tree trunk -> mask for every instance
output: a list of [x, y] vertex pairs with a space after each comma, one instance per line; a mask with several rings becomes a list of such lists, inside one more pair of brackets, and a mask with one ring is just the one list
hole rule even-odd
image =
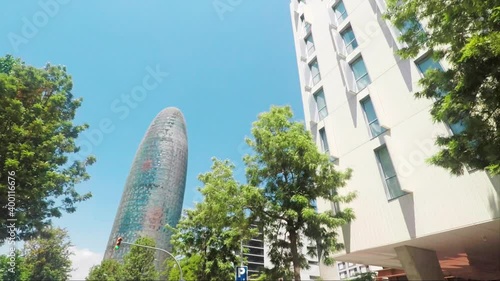
[[294, 271], [294, 280], [297, 281], [301, 281], [300, 270], [301, 272], [300, 257], [299, 259], [298, 245], [297, 241], [298, 239], [297, 234], [295, 230], [293, 230], [289, 232], [290, 247], [292, 256], [293, 267]]

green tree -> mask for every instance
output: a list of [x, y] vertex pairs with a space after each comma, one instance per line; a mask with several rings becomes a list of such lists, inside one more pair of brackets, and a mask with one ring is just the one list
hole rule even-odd
[[6, 255], [0, 255], [0, 281], [8, 281], [12, 280], [25, 281], [29, 280], [29, 274], [25, 259], [22, 255], [20, 251], [16, 249], [12, 254]]
[[270, 258], [274, 265], [283, 268], [288, 268], [293, 264], [293, 273], [295, 281], [300, 281], [300, 272], [302, 268], [307, 268], [308, 264], [302, 251], [306, 240], [315, 241], [318, 250], [310, 248], [308, 254], [322, 258], [326, 264], [333, 264], [332, 253], [343, 248], [343, 244], [338, 243], [336, 229], [354, 219], [354, 212], [348, 208], [336, 213], [332, 211], [318, 212], [315, 207], [317, 198], [331, 201], [348, 203], [355, 198], [355, 193], [338, 194], [337, 189], [344, 186], [351, 174], [350, 170], [343, 172], [336, 171], [328, 156], [319, 152], [310, 134], [300, 122], [292, 121], [293, 113], [290, 107], [278, 107], [272, 106], [269, 112], [260, 114], [257, 121], [253, 123], [252, 133], [254, 140], [246, 139], [247, 143], [254, 151], [253, 155], [248, 155], [244, 158], [247, 168], [247, 178], [251, 186], [260, 187], [256, 192], [251, 193], [251, 211], [259, 217], [270, 245]]
[[266, 268], [255, 278], [253, 278], [257, 281], [261, 281], [280, 280], [292, 280], [293, 278], [293, 272], [289, 269], [291, 268], [284, 268], [274, 267], [272, 268]]
[[[181, 267], [183, 272], [183, 279], [186, 281], [195, 281], [199, 280], [197, 276], [199, 275], [199, 268], [201, 267], [203, 260], [201, 254], [195, 254], [184, 258], [179, 261]], [[178, 267], [175, 261], [169, 258], [166, 262], [166, 268], [165, 275], [168, 276], [168, 280], [172, 281], [176, 280], [180, 280], [180, 275]]]
[[[187, 276], [195, 277], [195, 280], [230, 280], [234, 278], [235, 266], [242, 261], [239, 254], [240, 248], [240, 243], [250, 239], [258, 233], [255, 229], [250, 228], [251, 218], [245, 213], [245, 206], [249, 204], [245, 200], [249, 187], [238, 183], [233, 176], [234, 165], [227, 160], [223, 161], [214, 158], [211, 171], [199, 176], [199, 180], [203, 183], [203, 187], [198, 189], [203, 196], [203, 201], [197, 204], [193, 210], [187, 210], [175, 229], [172, 241], [176, 254], [186, 257], [182, 264]], [[171, 275], [169, 280], [174, 280]]]
[[[453, 136], [442, 136], [437, 138], [436, 142], [442, 149], [428, 161], [432, 164], [446, 168], [453, 174], [460, 175], [464, 173], [464, 165], [477, 169], [488, 170], [492, 175], [500, 174], [500, 86], [500, 7], [497, 0], [449, 1], [445, 3], [439, 0], [389, 0], [386, 18], [390, 19], [398, 28], [405, 30], [400, 39], [408, 45], [397, 52], [404, 59], [413, 58], [422, 50], [429, 50], [435, 60], [444, 59], [451, 65], [447, 71], [429, 70], [420, 82], [423, 89], [414, 95], [418, 98], [435, 99], [431, 112], [433, 119], [437, 122], [445, 122], [458, 128]], [[419, 20], [427, 23], [425, 30], [415, 23]]]
[[[72, 92], [72, 79], [64, 66], [53, 66], [48, 64], [42, 69], [26, 65], [18, 59], [8, 56], [0, 58], [0, 123], [2, 127], [0, 131], [0, 191], [0, 206], [5, 206], [9, 203], [10, 208], [0, 208], [0, 224], [6, 226], [8, 218], [14, 217], [18, 220], [16, 224], [21, 239], [28, 239], [50, 223], [50, 218], [61, 216], [63, 211], [70, 213], [75, 211], [75, 204], [91, 197], [91, 193], [79, 194], [75, 189], [76, 184], [89, 178], [85, 168], [96, 160], [92, 156], [82, 161], [68, 161], [68, 159], [80, 150], [75, 144], [75, 139], [89, 126], [85, 125], [74, 125], [73, 121], [77, 109], [81, 103], [81, 99], [74, 99]], [[7, 190], [14, 193], [15, 202], [8, 201]], [[5, 241], [7, 231], [0, 232], [0, 241]]]
[[[155, 267], [155, 250], [142, 247], [138, 246], [131, 246], [130, 252], [127, 253], [124, 257], [124, 280], [149, 281], [158, 280], [159, 274]], [[134, 244], [142, 245], [146, 246], [155, 247], [156, 245], [155, 241], [151, 238], [147, 237], [139, 237]]]
[[375, 281], [376, 279], [377, 273], [375, 272], [368, 272], [364, 273], [360, 273], [354, 276], [355, 277], [349, 280], [351, 281]]
[[40, 233], [39, 237], [26, 242], [25, 247], [26, 256], [25, 261], [27, 265], [30, 277], [30, 281], [37, 281], [68, 280], [70, 275], [72, 263], [69, 256], [73, 254], [70, 249], [71, 245], [67, 231], [59, 228], [47, 227]]
[[117, 281], [124, 280], [124, 266], [117, 261], [112, 259], [102, 260], [101, 264], [94, 266], [90, 269], [89, 274], [85, 280], [88, 281]]

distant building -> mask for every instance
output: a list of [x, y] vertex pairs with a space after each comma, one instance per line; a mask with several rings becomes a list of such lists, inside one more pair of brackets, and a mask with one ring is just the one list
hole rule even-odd
[[[402, 59], [394, 52], [406, 46], [397, 40], [408, 28], [426, 29], [426, 22], [408, 21], [400, 31], [381, 16], [386, 10], [385, 0], [290, 0], [292, 25], [306, 126], [322, 151], [328, 154], [340, 170], [352, 167], [353, 175], [346, 185], [346, 191], [357, 191], [359, 197], [349, 204], [356, 214], [356, 220], [340, 229], [339, 238], [345, 245], [345, 250], [335, 255], [338, 261], [383, 266], [386, 278], [401, 278], [401, 273], [391, 269], [404, 269], [408, 279], [443, 280], [445, 275], [480, 280], [498, 280], [500, 272], [500, 177], [493, 177], [485, 172], [466, 169], [463, 176], [453, 176], [445, 169], [427, 164], [425, 160], [441, 150], [434, 143], [437, 136], [450, 136], [460, 134], [464, 127], [461, 123], [449, 124], [433, 122], [429, 111], [435, 101], [428, 99], [415, 99], [414, 94], [421, 89], [418, 83], [428, 69], [445, 70], [449, 67], [446, 61], [436, 61], [425, 49], [413, 59]], [[318, 210], [341, 210], [344, 206], [318, 200]], [[330, 273], [338, 268], [321, 266], [321, 277], [326, 280], [335, 280]]]
[[[254, 279], [264, 272], [264, 267], [269, 269], [273, 267], [269, 257], [269, 243], [265, 239], [263, 231], [260, 230], [259, 234], [254, 238], [243, 244], [244, 248], [248, 249], [247, 253], [243, 254], [247, 261], [246, 266], [248, 266], [249, 278], [250, 280]], [[302, 280], [315, 280], [320, 278], [318, 258], [314, 258], [308, 255], [307, 254], [307, 248], [303, 248], [302, 251], [306, 255], [310, 268], [301, 270], [301, 276]], [[306, 243], [310, 247], [316, 248], [312, 242]], [[258, 225], [254, 223], [253, 227], [257, 228]]]
[[[248, 266], [248, 275], [250, 280], [254, 275], [258, 275], [257, 276], [263, 272], [266, 257], [264, 251], [264, 236], [261, 230], [258, 235], [247, 242], [243, 244], [243, 248], [248, 249], [243, 255], [247, 260], [246, 266]], [[255, 224], [251, 227], [258, 228]]]
[[357, 264], [345, 262], [336, 262], [336, 268], [338, 271], [339, 279], [342, 280], [348, 280], [354, 278], [358, 275], [362, 273], [373, 272], [375, 272], [382, 269], [383, 268], [379, 267], [364, 265]]
[[[151, 124], [137, 151], [131, 170], [127, 179], [122, 197], [104, 256], [105, 259], [116, 259], [121, 260], [129, 250], [130, 246], [123, 246], [118, 250], [113, 250], [117, 237], [123, 237], [124, 241], [133, 243], [138, 237], [145, 236], [153, 238], [156, 242], [157, 247], [171, 250], [170, 235], [165, 228], [166, 223], [176, 227], [181, 215], [185, 188], [188, 152], [186, 127], [184, 117], [178, 109], [170, 107], [165, 109], [158, 114]], [[157, 267], [162, 265], [167, 255], [157, 251], [156, 256]]]

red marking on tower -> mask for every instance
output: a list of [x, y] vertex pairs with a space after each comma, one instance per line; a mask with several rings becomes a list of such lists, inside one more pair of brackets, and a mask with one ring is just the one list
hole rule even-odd
[[163, 213], [161, 208], [152, 208], [146, 215], [146, 220], [148, 223], [150, 228], [153, 229], [157, 229], [162, 225], [161, 222], [163, 217]]
[[152, 165], [152, 161], [149, 159], [145, 161], [142, 166], [142, 170], [145, 171], [151, 169]]

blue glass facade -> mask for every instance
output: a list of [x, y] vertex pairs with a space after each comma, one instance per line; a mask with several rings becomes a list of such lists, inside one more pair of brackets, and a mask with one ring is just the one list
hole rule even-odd
[[[130, 247], [126, 246], [122, 247], [118, 250], [114, 250], [114, 245], [118, 237], [123, 237], [124, 241], [133, 243], [137, 238], [145, 236], [155, 239], [157, 247], [170, 250], [170, 235], [164, 226], [168, 224], [174, 226], [178, 223], [181, 215], [185, 188], [188, 152], [186, 127], [184, 118], [181, 112], [175, 108], [167, 108], [160, 112], [153, 121], [141, 143], [134, 159], [131, 170], [127, 179], [123, 194], [107, 246], [104, 258], [122, 260], [124, 255], [129, 251]], [[167, 255], [158, 251], [156, 256], [157, 266], [161, 266]]]

